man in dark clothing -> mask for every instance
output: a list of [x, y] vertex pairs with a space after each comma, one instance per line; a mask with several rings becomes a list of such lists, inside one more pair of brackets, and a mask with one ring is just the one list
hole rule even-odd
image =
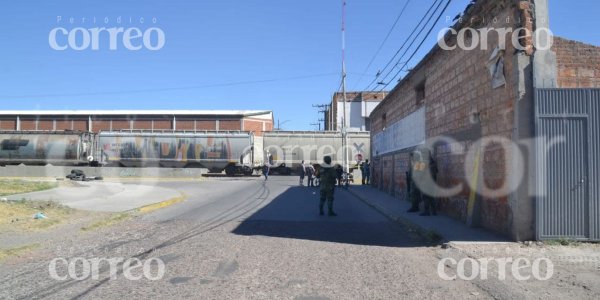
[[[437, 165], [434, 159], [429, 154], [427, 150], [419, 149], [410, 154], [410, 163], [411, 168], [407, 174], [409, 178], [409, 196], [411, 199], [412, 207], [407, 211], [410, 213], [419, 212], [419, 205], [421, 201], [423, 201], [425, 211], [420, 215], [423, 216], [437, 215], [435, 199], [435, 195], [437, 174]], [[431, 176], [432, 182], [427, 179], [427, 176]], [[427, 190], [427, 193], [422, 192]]]
[[315, 170], [311, 163], [309, 161], [309, 163], [306, 167], [306, 173], [308, 180], [307, 186], [312, 187], [314, 187], [314, 180], [313, 176], [315, 175]]
[[364, 166], [365, 168], [365, 164], [364, 162], [360, 164], [360, 168], [362, 181], [362, 185], [365, 185], [365, 173]]
[[[425, 207], [425, 212], [421, 214], [422, 216], [437, 215], [436, 204], [436, 187], [434, 186], [429, 189], [428, 188], [429, 194], [423, 194], [423, 198]], [[437, 163], [432, 156], [430, 156], [428, 165], [429, 169], [433, 182], [433, 183], [437, 183], [437, 174], [438, 172]]]
[[343, 184], [342, 183], [343, 170], [341, 166], [339, 165], [338, 164], [335, 170], [336, 174], [336, 176], [339, 188], [340, 186], [341, 188]]
[[363, 173], [362, 175], [363, 177], [362, 182], [363, 186], [365, 184], [369, 185], [370, 183], [370, 163], [368, 159], [367, 159], [363, 165], [362, 169]]
[[414, 152], [411, 152], [409, 156], [409, 169], [407, 173], [407, 192], [409, 199], [411, 203], [411, 208], [406, 212], [410, 213], [414, 213], [419, 211], [419, 206], [422, 196], [420, 191], [414, 182], [413, 171], [415, 167], [415, 161]]
[[325, 215], [323, 210], [325, 202], [327, 202], [329, 216], [336, 216], [333, 210], [334, 192], [336, 181], [337, 173], [331, 165], [331, 156], [324, 156], [324, 164], [320, 167], [318, 175], [320, 179], [320, 198], [319, 211], [320, 215]]

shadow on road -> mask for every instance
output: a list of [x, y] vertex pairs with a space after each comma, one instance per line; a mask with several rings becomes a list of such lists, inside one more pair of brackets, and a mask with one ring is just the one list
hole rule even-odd
[[334, 206], [338, 217], [319, 216], [318, 212], [319, 194], [318, 188], [300, 187], [290, 187], [274, 199], [267, 205], [242, 222], [232, 233], [247, 236], [264, 236], [350, 244], [362, 245], [396, 247], [410, 247], [427, 246], [427, 244], [401, 225], [389, 221], [383, 216], [342, 189], [336, 189], [336, 200]]

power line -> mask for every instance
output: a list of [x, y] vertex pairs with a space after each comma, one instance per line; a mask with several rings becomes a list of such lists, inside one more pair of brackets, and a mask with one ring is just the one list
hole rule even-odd
[[[373, 90], [375, 90], [377, 81], [380, 75], [387, 69], [400, 53], [411, 39], [416, 32], [426, 19], [429, 18], [423, 27], [427, 24], [435, 12], [441, 4], [443, 0], [435, 0], [423, 16], [419, 22], [413, 29], [411, 33], [393, 56], [387, 63], [385, 66], [377, 75], [367, 86], [364, 90], [370, 90], [371, 86], [374, 84]], [[433, 14], [429, 16], [430, 12]], [[434, 10], [434, 6], [436, 9]], [[421, 31], [422, 33], [422, 28]], [[437, 7], [436, 6], [437, 3]], [[433, 13], [432, 12], [433, 9]]]
[[[412, 45], [414, 45], [417, 40], [421, 35], [426, 28], [429, 23], [432, 19], [437, 11], [440, 9], [441, 5], [443, 2], [443, 0], [439, 0], [438, 4], [437, 5], [433, 11], [431, 15], [423, 25], [419, 31], [410, 42], [410, 46], [406, 48], [400, 57], [396, 62], [392, 68], [390, 68], [381, 81], [380, 81], [382, 85], [386, 85], [387, 86], [390, 82], [386, 84], [385, 81], [387, 78], [394, 70], [399, 64], [408, 63], [408, 61], [403, 61], [401, 60], [405, 57]], [[423, 39], [427, 39], [427, 35], [423, 38]]]
[[368, 71], [377, 57], [392, 33], [398, 23], [400, 19], [403, 15], [407, 7], [411, 0], [407, 0], [393, 24], [382, 42], [374, 55], [363, 72], [362, 73], [357, 81], [354, 85], [355, 86], [359, 85], [362, 80], [364, 76]]
[[[391, 78], [390, 82], [389, 82], [382, 87], [379, 91], [380, 92], [384, 90], [403, 70], [417, 53], [429, 36], [435, 27], [435, 26], [439, 21], [442, 17], [444, 13], [447, 9], [452, 1], [453, 0], [448, 0], [446, 4], [443, 9], [442, 9], [426, 34], [415, 50], [395, 75]], [[385, 80], [388, 77], [386, 76], [387, 77], [383, 79]], [[400, 61], [398, 61], [399, 65]]]
[[101, 92], [79, 93], [60, 94], [14, 95], [15, 96], [7, 95], [0, 95], [0, 98], [5, 98], [8, 100], [14, 99], [35, 98], [66, 97], [92, 96], [107, 95], [121, 95], [151, 92], [173, 91], [180, 90], [188, 90], [218, 87], [227, 87], [241, 85], [245, 85], [266, 83], [297, 80], [339, 75], [339, 73], [325, 73], [321, 74], [318, 74], [299, 76], [260, 80], [250, 81], [244, 81], [225, 83], [208, 84], [204, 85], [177, 87], [161, 88], [147, 89], [131, 90], [117, 91]]

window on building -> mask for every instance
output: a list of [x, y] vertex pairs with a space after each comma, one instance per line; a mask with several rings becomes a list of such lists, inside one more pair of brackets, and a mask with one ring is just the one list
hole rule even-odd
[[387, 116], [385, 112], [382, 116], [382, 129], [385, 130], [387, 125]]
[[415, 88], [416, 96], [416, 106], [419, 107], [423, 105], [425, 97], [426, 97], [425, 85], [425, 81], [420, 82]]

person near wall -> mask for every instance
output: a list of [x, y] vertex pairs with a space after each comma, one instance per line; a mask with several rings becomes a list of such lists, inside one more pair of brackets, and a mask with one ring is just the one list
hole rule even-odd
[[430, 156], [428, 164], [429, 173], [433, 182], [432, 186], [427, 186], [427, 193], [423, 193], [423, 198], [425, 207], [425, 211], [420, 215], [422, 216], [437, 215], [437, 197], [436, 199], [437, 174], [438, 172], [437, 163], [433, 156]]
[[370, 184], [371, 166], [369, 160], [367, 159], [362, 165], [361, 172], [362, 170], [362, 184], [365, 185], [365, 184], [368, 185]]
[[410, 213], [415, 213], [420, 211], [419, 206], [422, 200], [424, 203], [424, 212], [419, 215], [424, 216], [437, 215], [435, 193], [436, 189], [437, 169], [437, 163], [431, 155], [427, 155], [429, 152], [423, 149], [417, 149], [410, 154], [409, 163], [411, 167], [407, 176], [407, 181], [409, 185], [409, 196], [412, 204], [410, 209], [407, 211]]
[[419, 212], [419, 206], [421, 199], [421, 193], [414, 181], [414, 171], [416, 167], [415, 156], [415, 152], [411, 152], [409, 155], [409, 169], [407, 173], [407, 193], [409, 200], [411, 203], [411, 208], [406, 212], [410, 213], [414, 213]]

